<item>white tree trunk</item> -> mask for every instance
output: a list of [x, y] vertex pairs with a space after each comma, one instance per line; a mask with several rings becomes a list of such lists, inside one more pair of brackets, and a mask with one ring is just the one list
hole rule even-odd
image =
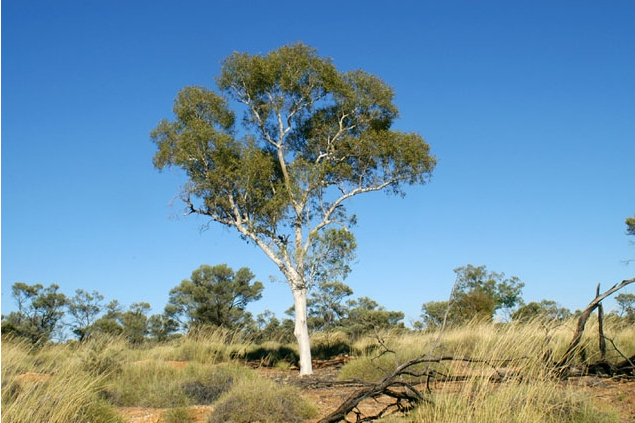
[[298, 342], [300, 359], [300, 374], [301, 376], [313, 374], [312, 367], [310, 344], [309, 333], [307, 323], [307, 289], [292, 288], [294, 298], [295, 318], [295, 325], [294, 334]]

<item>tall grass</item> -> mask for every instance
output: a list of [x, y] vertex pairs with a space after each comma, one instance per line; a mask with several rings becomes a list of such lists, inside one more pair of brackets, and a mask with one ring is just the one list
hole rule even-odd
[[[429, 400], [408, 417], [391, 417], [388, 422], [435, 422], [462, 423], [567, 422], [576, 423], [591, 422], [606, 423], [619, 421], [615, 410], [601, 408], [590, 398], [573, 386], [562, 384], [549, 366], [563, 354], [572, 338], [575, 326], [574, 320], [563, 325], [536, 320], [528, 324], [475, 324], [446, 330], [439, 339], [439, 333], [412, 333], [408, 334], [386, 333], [360, 340], [354, 347], [361, 357], [345, 366], [340, 373], [340, 379], [358, 378], [374, 381], [379, 380], [398, 364], [419, 356], [428, 356], [432, 358], [453, 357], [457, 360], [444, 360], [439, 363], [419, 365], [419, 371], [428, 368], [438, 372], [427, 398]], [[606, 336], [612, 338], [622, 354], [630, 356], [635, 353], [634, 329], [610, 324], [605, 329]], [[597, 322], [590, 321], [579, 351], [586, 351], [586, 357], [576, 356], [574, 366], [598, 359]], [[621, 357], [616, 349], [609, 347], [607, 355], [614, 361]], [[467, 363], [466, 358], [475, 360]]]
[[70, 348], [60, 346], [36, 351], [24, 343], [5, 339], [2, 343], [2, 423], [46, 422], [53, 423], [78, 423], [82, 422], [103, 423], [116, 423], [124, 421], [114, 408], [99, 396], [106, 376], [96, 376], [83, 371], [81, 361], [76, 357], [72, 356]]
[[[170, 409], [169, 421], [187, 421], [188, 407], [195, 405], [213, 405], [216, 410], [210, 421], [247, 421], [245, 416], [271, 421], [298, 421], [314, 414], [314, 409], [303, 401], [299, 392], [262, 379], [254, 371], [243, 365], [245, 361], [260, 360], [268, 366], [297, 360], [296, 346], [270, 341], [257, 345], [231, 332], [220, 330], [207, 330], [162, 344], [132, 347], [122, 338], [100, 338], [82, 343], [53, 344], [35, 349], [27, 344], [10, 338], [2, 339], [2, 423], [49, 422], [58, 423], [117, 423], [123, 421], [116, 408], [132, 406]], [[419, 370], [436, 370], [437, 376], [430, 382], [431, 393], [426, 394], [429, 401], [406, 417], [393, 417], [382, 420], [389, 422], [572, 422], [617, 422], [615, 412], [600, 408], [574, 386], [562, 384], [548, 367], [563, 355], [573, 335], [576, 321], [556, 323], [537, 320], [527, 324], [475, 324], [447, 329], [444, 333], [391, 331], [371, 335], [351, 343], [344, 333], [315, 334], [312, 348], [317, 359], [343, 353], [357, 356], [340, 371], [340, 379], [360, 378], [369, 381], [378, 381], [399, 364], [416, 357], [426, 356], [435, 359], [446, 356], [455, 358], [418, 366]], [[604, 333], [612, 341], [607, 343], [607, 360], [617, 362], [635, 354], [635, 327], [607, 319]], [[578, 351], [571, 365], [587, 364], [599, 360], [597, 319], [590, 319]]]

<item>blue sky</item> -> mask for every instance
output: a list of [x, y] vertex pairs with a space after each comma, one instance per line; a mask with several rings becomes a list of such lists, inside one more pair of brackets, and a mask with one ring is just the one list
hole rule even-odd
[[418, 317], [423, 302], [446, 299], [454, 281], [453, 269], [471, 263], [524, 280], [526, 302], [550, 298], [573, 310], [587, 306], [599, 281], [605, 288], [635, 275], [635, 265], [622, 262], [635, 256], [635, 248], [625, 234], [624, 219], [635, 214], [635, 4], [631, 1], [324, 1], [320, 2], [202, 1], [76, 1], [4, 1], [2, 9], [2, 314], [16, 308], [9, 289], [14, 282], [57, 284], [69, 296], [78, 288], [98, 292], [125, 305], [145, 300], [161, 313], [171, 290], [202, 264], [249, 267], [266, 286], [262, 300], [249, 306], [254, 315], [268, 308], [280, 317], [293, 301], [286, 283], [270, 282], [270, 275], [282, 278], [263, 253], [215, 223], [203, 232], [204, 218], [183, 217], [177, 191], [184, 180], [177, 171], [157, 172], [152, 165], [153, 147], [148, 134], [162, 118], [170, 118], [173, 98], [184, 85], [213, 86], [222, 60], [233, 52], [263, 53], [302, 40], [343, 70], [360, 68], [377, 75], [394, 88], [401, 117], [395, 128], [421, 133], [440, 162], [429, 185], [410, 188], [404, 200], [378, 193], [354, 199], [349, 207], [360, 219], [355, 231], [359, 247], [352, 273], [346, 281], [358, 295], [371, 297], [390, 310], [403, 310], [407, 322]]

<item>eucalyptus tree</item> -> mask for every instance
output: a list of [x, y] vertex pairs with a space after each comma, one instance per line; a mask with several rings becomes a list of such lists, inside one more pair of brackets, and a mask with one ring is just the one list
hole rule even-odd
[[102, 303], [104, 299], [103, 295], [96, 291], [90, 293], [81, 289], [77, 289], [75, 295], [68, 300], [67, 306], [69, 314], [73, 317], [73, 332], [81, 342], [91, 337], [92, 326], [102, 309]]
[[29, 340], [33, 344], [41, 344], [50, 341], [55, 333], [60, 333], [64, 309], [68, 301], [67, 297], [59, 291], [59, 285], [53, 284], [46, 288], [41, 284], [30, 285], [23, 282], [15, 282], [10, 289], [19, 310], [11, 312], [8, 316], [2, 316], [1, 330], [3, 334], [9, 334]]
[[[312, 374], [309, 334], [307, 326], [307, 292], [313, 284], [346, 276], [356, 245], [351, 229], [356, 217], [346, 211], [345, 202], [358, 195], [381, 190], [402, 195], [404, 185], [427, 183], [436, 163], [428, 145], [419, 134], [402, 132], [390, 129], [399, 112], [393, 103], [394, 91], [379, 78], [361, 70], [339, 72], [330, 59], [319, 57], [313, 48], [299, 43], [282, 47], [267, 54], [234, 53], [224, 60], [214, 90], [197, 86], [184, 87], [178, 94], [173, 105], [174, 120], [162, 120], [150, 135], [157, 148], [153, 164], [160, 170], [170, 166], [182, 169], [188, 178], [181, 191], [188, 213], [199, 214], [237, 231], [240, 237], [258, 246], [276, 265], [287, 281], [294, 298], [295, 335], [299, 345], [302, 374]], [[242, 119], [237, 119], [237, 113], [244, 113]]]

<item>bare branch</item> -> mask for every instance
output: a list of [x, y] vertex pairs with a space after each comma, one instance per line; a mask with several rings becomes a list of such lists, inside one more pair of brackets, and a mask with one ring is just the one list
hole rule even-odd
[[586, 308], [582, 313], [578, 321], [577, 328], [572, 340], [563, 356], [556, 365], [556, 369], [561, 377], [567, 377], [569, 372], [569, 365], [574, 355], [581, 340], [587, 320], [593, 311], [597, 308], [601, 301], [626, 286], [634, 282], [635, 282], [635, 277], [627, 280], [623, 280], [620, 284], [615, 285], [604, 293], [600, 295], [596, 295], [596, 297]]

